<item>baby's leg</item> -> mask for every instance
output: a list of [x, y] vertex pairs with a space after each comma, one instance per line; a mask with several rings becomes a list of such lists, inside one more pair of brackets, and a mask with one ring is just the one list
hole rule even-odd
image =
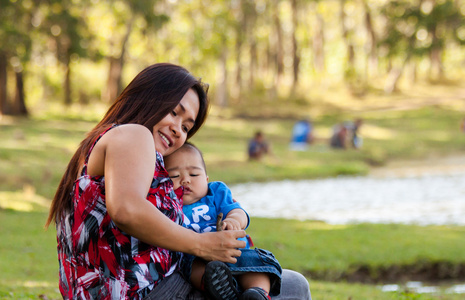
[[269, 275], [265, 273], [250, 272], [243, 274], [238, 277], [239, 282], [244, 291], [240, 298], [242, 300], [259, 299], [264, 300], [272, 299], [269, 295], [270, 290], [271, 286]]
[[239, 283], [244, 291], [252, 287], [259, 287], [266, 291], [268, 294], [270, 290], [270, 279], [268, 274], [264, 273], [253, 272], [250, 272], [239, 275], [238, 278]]
[[193, 260], [191, 274], [190, 280], [192, 284], [195, 288], [199, 290], [203, 290], [203, 286], [202, 279], [205, 272], [205, 268], [206, 264], [203, 260], [197, 258]]

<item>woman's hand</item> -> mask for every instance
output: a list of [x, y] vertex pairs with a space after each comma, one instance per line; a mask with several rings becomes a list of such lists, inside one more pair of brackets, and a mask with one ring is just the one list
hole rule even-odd
[[214, 260], [231, 263], [236, 263], [237, 261], [236, 257], [241, 255], [239, 248], [244, 248], [247, 244], [243, 241], [236, 240], [239, 238], [247, 236], [244, 230], [228, 230], [228, 231], [214, 232], [199, 234], [199, 247], [193, 254], [208, 261], [212, 261]]

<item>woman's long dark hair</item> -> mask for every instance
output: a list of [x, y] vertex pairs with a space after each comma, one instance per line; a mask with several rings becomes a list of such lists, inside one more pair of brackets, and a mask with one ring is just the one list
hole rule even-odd
[[166, 63], [160, 63], [148, 67], [139, 73], [124, 90], [107, 112], [103, 118], [87, 135], [78, 148], [68, 165], [55, 194], [45, 226], [48, 227], [52, 221], [58, 222], [63, 213], [72, 208], [71, 193], [75, 181], [92, 144], [101, 133], [113, 124], [140, 124], [146, 127], [152, 132], [154, 126], [176, 107], [188, 90], [192, 88], [198, 95], [200, 105], [194, 127], [188, 132], [188, 139], [193, 136], [204, 123], [208, 112], [208, 102], [207, 95], [208, 87], [182, 67]]

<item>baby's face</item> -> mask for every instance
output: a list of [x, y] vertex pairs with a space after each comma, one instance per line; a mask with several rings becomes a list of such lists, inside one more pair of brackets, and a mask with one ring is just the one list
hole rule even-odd
[[165, 165], [170, 177], [172, 180], [174, 185], [174, 189], [184, 186], [183, 205], [189, 205], [199, 200], [207, 194], [208, 190], [208, 177], [204, 168], [200, 155], [197, 151], [190, 149], [182, 149], [170, 155], [165, 158]]

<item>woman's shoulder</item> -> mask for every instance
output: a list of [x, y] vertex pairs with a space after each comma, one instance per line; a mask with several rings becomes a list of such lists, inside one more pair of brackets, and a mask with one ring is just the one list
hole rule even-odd
[[155, 151], [154, 146], [154, 142], [152, 134], [145, 126], [136, 124], [123, 124], [125, 125], [120, 125], [113, 128], [103, 135], [100, 145], [105, 153], [109, 150], [113, 150], [110, 152], [129, 154], [128, 152], [140, 153], [144, 153], [144, 152], [153, 154]]
[[115, 126], [110, 132], [112, 131], [117, 132], [121, 134], [150, 134], [150, 130], [146, 127], [142, 125], [138, 124], [120, 124], [122, 125]]
[[118, 142], [134, 142], [138, 141], [142, 139], [147, 139], [152, 140], [152, 135], [150, 131], [145, 126], [138, 124], [123, 124], [115, 127], [107, 132], [104, 136], [107, 140], [112, 141], [114, 140]]
[[89, 157], [88, 171], [91, 176], [104, 175], [105, 171], [104, 170], [105, 162], [109, 161], [113, 166], [115, 161], [130, 160], [135, 161], [140, 159], [147, 160], [148, 165], [154, 165], [155, 161], [154, 156], [155, 151], [153, 138], [150, 131], [145, 126], [134, 124], [126, 124], [113, 127], [104, 133], [95, 145]]

